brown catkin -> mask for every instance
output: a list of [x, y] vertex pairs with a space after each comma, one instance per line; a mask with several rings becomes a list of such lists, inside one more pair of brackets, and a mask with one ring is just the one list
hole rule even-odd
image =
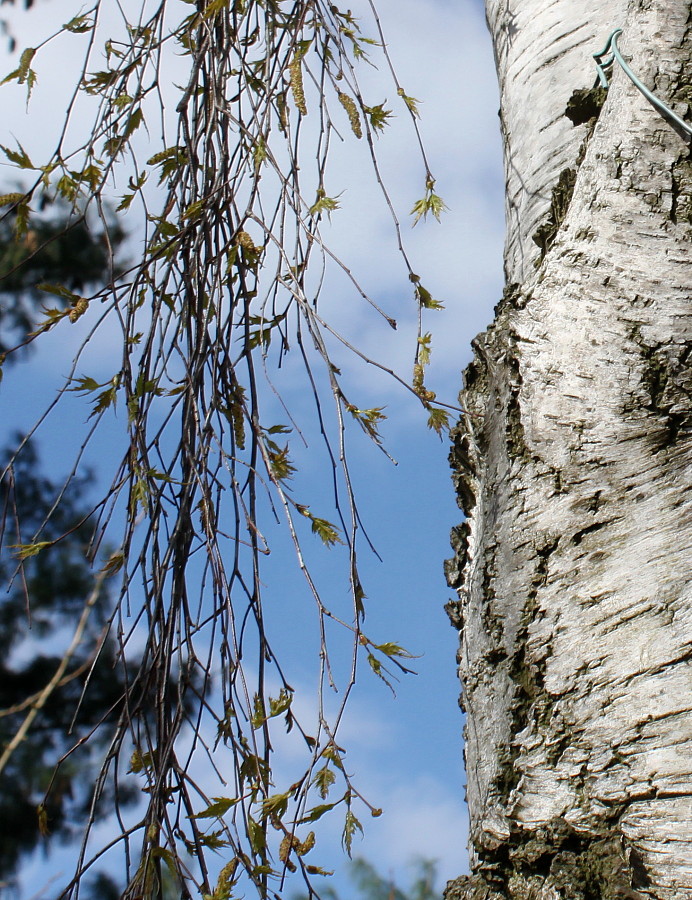
[[304, 91], [303, 82], [302, 69], [300, 59], [294, 59], [289, 66], [290, 84], [295, 104], [299, 112], [303, 115], [307, 115], [307, 109]]
[[236, 233], [235, 239], [235, 243], [244, 249], [249, 252], [256, 252], [257, 249], [250, 235], [242, 229]]
[[362, 137], [362, 128], [360, 118], [356, 104], [352, 97], [340, 91], [338, 96], [341, 103], [347, 113], [352, 130], [355, 136], [359, 139]]
[[84, 298], [80, 298], [72, 307], [69, 313], [69, 320], [73, 323], [77, 321], [87, 310], [89, 303], [88, 299]]

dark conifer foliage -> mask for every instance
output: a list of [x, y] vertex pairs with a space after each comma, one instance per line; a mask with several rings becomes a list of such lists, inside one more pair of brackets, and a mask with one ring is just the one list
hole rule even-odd
[[108, 283], [114, 276], [110, 264], [111, 251], [119, 246], [126, 235], [116, 222], [109, 222], [107, 239], [103, 230], [87, 221], [84, 215], [72, 212], [65, 202], [52, 202], [44, 195], [36, 203], [43, 211], [42, 215], [34, 217], [28, 231], [18, 239], [15, 234], [15, 213], [11, 210], [0, 217], [0, 354], [19, 343], [29, 335], [42, 315], [42, 305], [66, 307], [69, 298], [40, 290], [42, 285], [58, 285], [75, 292], [82, 292], [88, 287]]
[[[60, 478], [44, 472], [36, 445], [16, 433], [0, 452], [0, 657], [0, 756], [15, 737], [30, 710], [54, 677], [88, 597], [95, 589], [90, 546], [93, 534], [87, 497], [94, 475], [88, 471], [74, 477], [65, 492]], [[80, 739], [105, 720], [114, 722], [122, 709], [126, 675], [116, 659], [115, 642], [108, 635], [107, 619], [112, 602], [104, 585], [97, 591], [81, 641], [67, 669], [40, 710], [27, 737], [19, 741], [0, 776], [0, 884], [10, 882], [23, 856], [41, 844], [42, 829], [68, 840], [87, 815], [95, 776], [91, 764], [100, 766], [112, 730], [100, 728], [97, 739], [80, 746]], [[63, 205], [43, 201], [44, 213], [19, 242], [14, 235], [12, 214], [0, 219], [0, 353], [29, 336], [47, 296], [36, 286], [42, 283], [61, 284], [75, 291], [105, 280], [110, 274], [105, 236]], [[20, 547], [40, 531], [44, 552], [21, 559]], [[109, 230], [110, 243], [120, 244], [125, 234], [117, 226]], [[110, 810], [107, 796], [98, 804], [103, 814]], [[61, 302], [59, 297], [50, 296], [51, 306]], [[19, 359], [14, 353], [7, 358], [8, 364]]]
[[[29, 442], [0, 483], [0, 507], [6, 540], [0, 553], [0, 582], [3, 592], [0, 598], [0, 750], [4, 750], [19, 730], [27, 714], [56, 673], [84, 606], [85, 599], [94, 589], [94, 577], [87, 557], [91, 533], [86, 498], [91, 478], [89, 474], [74, 480], [58, 511], [43, 527], [42, 540], [56, 543], [34, 556], [18, 561], [16, 547], [38, 530], [62, 487], [42, 472], [35, 448]], [[9, 879], [23, 855], [41, 843], [40, 808], [46, 812], [43, 828], [69, 839], [75, 825], [83, 821], [91, 800], [91, 763], [102, 758], [111, 729], [99, 729], [97, 738], [79, 747], [80, 739], [102, 721], [115, 720], [121, 709], [125, 685], [123, 672], [116, 659], [114, 642], [108, 638], [107, 619], [110, 604], [107, 589], [99, 590], [80, 643], [66, 671], [39, 712], [29, 735], [21, 741], [10, 757], [0, 780], [0, 879]], [[0, 472], [10, 451], [3, 450]], [[101, 810], [108, 812], [108, 802], [104, 799]], [[81, 696], [88, 679], [90, 689]]]

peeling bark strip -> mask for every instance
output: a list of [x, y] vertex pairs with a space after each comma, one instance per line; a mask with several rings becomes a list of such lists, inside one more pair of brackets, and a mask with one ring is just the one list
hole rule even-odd
[[459, 596], [447, 609], [461, 637], [459, 660], [467, 722], [465, 746], [471, 826], [472, 875], [449, 883], [447, 900], [611, 900], [615, 898], [688, 899], [692, 897], [692, 158], [689, 145], [617, 69], [605, 99], [591, 93], [596, 75], [592, 57], [615, 26], [624, 27], [619, 47], [645, 83], [687, 121], [692, 121], [692, 0], [486, 0], [500, 81], [507, 190], [506, 290], [491, 327], [474, 341], [475, 359], [466, 372], [461, 405], [470, 412], [455, 431], [451, 459], [460, 504], [468, 518], [451, 535], [455, 557], [447, 563], [447, 577]]

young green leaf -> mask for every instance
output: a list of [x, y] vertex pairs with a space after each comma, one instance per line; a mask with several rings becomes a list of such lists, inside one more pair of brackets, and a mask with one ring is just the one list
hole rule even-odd
[[130, 773], [138, 774], [145, 770], [151, 769], [154, 763], [153, 754], [149, 751], [143, 753], [139, 750], [135, 750], [132, 754], [130, 760], [130, 767], [128, 771]]
[[364, 832], [361, 824], [349, 807], [346, 816], [345, 823], [342, 835], [342, 844], [350, 859], [352, 856], [352, 848], [353, 838], [357, 831]]
[[0, 84], [4, 84], [15, 79], [20, 84], [27, 83], [27, 103], [29, 99], [33, 88], [36, 82], [36, 72], [30, 67], [36, 52], [36, 48], [29, 47], [22, 52], [18, 68], [5, 77]]
[[39, 323], [36, 329], [29, 333], [32, 338], [49, 330], [54, 326], [62, 319], [69, 315], [69, 309], [61, 310], [51, 308], [43, 307], [43, 311], [46, 317], [43, 322]]
[[432, 334], [428, 332], [417, 339], [418, 343], [418, 360], [420, 365], [424, 366], [428, 365], [430, 361]]
[[203, 199], [190, 204], [184, 211], [181, 216], [181, 220], [189, 219], [189, 220], [193, 221], [199, 218], [205, 205], [205, 200]]
[[36, 289], [62, 298], [68, 301], [73, 305], [80, 301], [83, 298], [61, 285], [46, 283], [40, 283], [36, 285]]
[[318, 805], [309, 810], [306, 815], [299, 820], [297, 824], [305, 824], [319, 820], [323, 815], [331, 810], [342, 801], [335, 801], [337, 802]]
[[270, 708], [269, 715], [269, 719], [280, 715], [289, 709], [291, 705], [293, 697], [292, 693], [282, 688], [278, 698], [269, 698], [269, 704]]
[[123, 140], [127, 140], [143, 122], [143, 113], [141, 107], [137, 107], [132, 113], [128, 119], [123, 134]]
[[352, 405], [347, 404], [346, 408], [356, 419], [363, 429], [370, 437], [379, 442], [380, 436], [378, 429], [379, 422], [385, 421], [386, 417], [382, 412], [385, 407], [379, 407], [367, 409], [359, 409]]
[[447, 433], [450, 427], [449, 418], [449, 413], [446, 411], [436, 407], [430, 409], [429, 417], [427, 422], [428, 428], [435, 431], [440, 437], [442, 439], [443, 433]]
[[68, 22], [63, 25], [63, 29], [76, 34], [85, 33], [93, 29], [94, 21], [85, 15], [79, 15], [74, 17]]
[[221, 837], [222, 831], [206, 834], [200, 834], [198, 839], [201, 845], [215, 851], [223, 849], [231, 845], [228, 840]]
[[339, 530], [331, 523], [324, 519], [310, 515], [309, 517], [312, 523], [312, 531], [319, 536], [325, 545], [329, 546], [333, 546], [338, 543], [343, 543], [340, 537]]
[[339, 747], [338, 749], [334, 743], [329, 743], [324, 749], [321, 754], [322, 757], [329, 760], [337, 766], [342, 772], [344, 768]]
[[317, 198], [314, 204], [308, 209], [311, 216], [316, 217], [325, 212], [330, 215], [332, 211], [339, 209], [340, 205], [337, 198], [333, 198], [326, 196], [325, 192], [321, 187], [317, 192]]
[[373, 647], [387, 656], [394, 657], [400, 657], [409, 659], [413, 659], [414, 657], [411, 653], [395, 643], [391, 642], [386, 642], [379, 645], [373, 645]]
[[364, 107], [364, 110], [368, 117], [372, 128], [377, 132], [382, 132], [388, 123], [388, 119], [393, 116], [392, 111], [384, 108], [384, 103], [371, 107]]
[[180, 170], [187, 162], [188, 157], [186, 149], [177, 145], [167, 148], [152, 156], [146, 163], [151, 166], [160, 166], [159, 184]]
[[229, 6], [230, 0], [209, 0], [203, 8], [203, 18], [207, 20], [211, 19], [218, 15], [221, 11]]
[[422, 219], [426, 219], [428, 214], [432, 214], [439, 223], [441, 214], [448, 208], [440, 196], [436, 194], [429, 188], [426, 195], [415, 203], [410, 213], [414, 216], [414, 226]]
[[402, 88], [398, 88], [397, 93], [403, 100], [412, 115], [416, 118], [420, 118], [420, 113], [418, 109], [418, 105], [419, 101], [415, 98], [407, 95]]
[[253, 754], [248, 754], [241, 764], [238, 771], [241, 786], [247, 781], [252, 784], [257, 782], [258, 780], [264, 782], [268, 780], [270, 772], [268, 764], [264, 759]]
[[428, 290], [418, 283], [415, 290], [416, 297], [421, 307], [428, 309], [444, 309], [444, 305], [433, 298]]
[[20, 168], [33, 170], [36, 168], [31, 161], [26, 152], [20, 144], [18, 144], [18, 152], [2, 145], [0, 147], [10, 161], [16, 164]]
[[266, 844], [266, 834], [263, 828], [252, 816], [248, 816], [248, 835], [252, 851], [257, 854], [261, 854], [265, 850]]
[[288, 792], [273, 795], [262, 801], [261, 806], [263, 816], [273, 816], [280, 820], [286, 812], [291, 794], [289, 790]]
[[98, 389], [108, 382], [99, 383], [93, 378], [87, 376], [83, 376], [72, 380], [74, 385], [66, 390], [81, 393], [88, 393]]
[[336, 773], [327, 765], [326, 765], [317, 771], [313, 779], [313, 783], [317, 788], [321, 798], [325, 800], [328, 795], [330, 788], [336, 781]]
[[261, 137], [255, 141], [252, 157], [253, 155], [254, 169], [256, 174], [260, 171], [261, 167], [268, 157], [268, 151], [266, 141]]
[[221, 818], [231, 808], [238, 803], [238, 798], [212, 797], [213, 802], [202, 811], [191, 816], [192, 819], [215, 818]]
[[105, 390], [97, 396], [95, 404], [89, 417], [90, 418], [103, 412], [116, 403], [117, 397], [117, 387], [115, 384]]
[[259, 694], [256, 694], [253, 702], [253, 712], [251, 718], [251, 722], [253, 729], [257, 730], [266, 722], [267, 716], [263, 699]]
[[17, 559], [22, 560], [38, 555], [43, 549], [52, 545], [55, 541], [42, 541], [33, 543], [9, 545], [11, 548], [17, 551], [15, 555]]
[[[241, 860], [236, 856], [230, 862], [223, 866], [218, 876], [216, 886], [212, 895], [203, 895], [203, 900], [231, 900], [232, 890], [236, 882], [235, 873]], [[228, 841], [223, 843], [228, 846]]]
[[272, 473], [277, 480], [281, 481], [286, 480], [292, 477], [296, 470], [288, 455], [289, 448], [287, 444], [284, 448], [269, 449], [268, 454]]
[[124, 555], [122, 551], [119, 551], [112, 554], [103, 566], [102, 571], [108, 576], [116, 574], [124, 566]]

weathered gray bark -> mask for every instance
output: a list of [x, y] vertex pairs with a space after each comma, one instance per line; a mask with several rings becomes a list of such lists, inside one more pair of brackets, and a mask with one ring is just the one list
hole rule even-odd
[[466, 372], [462, 403], [467, 412], [455, 434], [452, 462], [466, 520], [453, 534], [456, 553], [447, 573], [460, 598], [449, 610], [459, 630], [473, 874], [450, 884], [448, 898], [609, 900], [615, 898], [692, 899], [692, 159], [689, 145], [617, 69], [599, 118], [574, 127], [564, 113], [573, 91], [594, 85], [593, 54], [616, 26], [624, 29], [619, 45], [641, 79], [689, 121], [692, 96], [692, 1], [678, 0], [487, 0], [487, 16], [495, 44], [501, 90], [507, 185], [506, 291], [492, 326], [475, 341], [475, 360]]

